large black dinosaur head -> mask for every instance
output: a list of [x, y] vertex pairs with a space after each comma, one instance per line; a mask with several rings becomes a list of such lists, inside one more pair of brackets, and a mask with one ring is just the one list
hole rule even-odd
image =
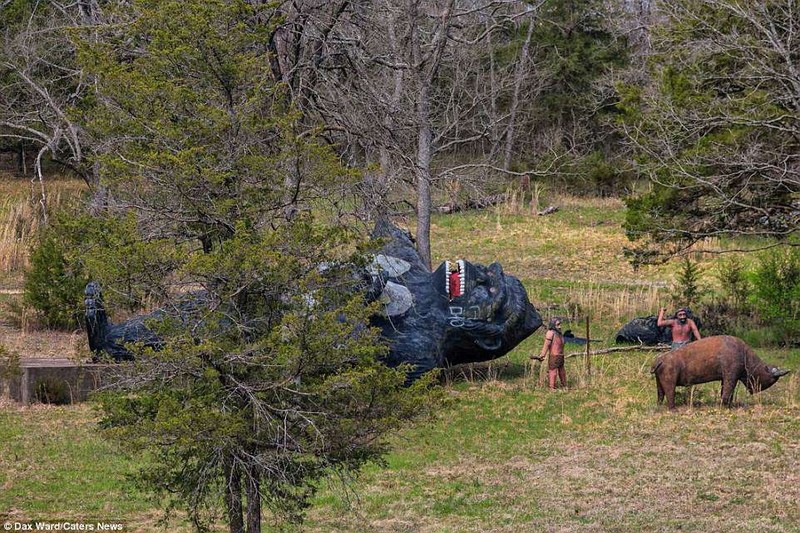
[[[517, 279], [504, 273], [499, 263], [493, 263], [487, 267], [461, 260], [452, 263], [445, 261], [432, 273], [422, 261], [408, 233], [387, 222], [378, 222], [373, 236], [381, 240], [382, 246], [365, 273], [368, 281], [367, 297], [384, 303], [384, 312], [372, 318], [373, 325], [379, 326], [389, 345], [388, 364], [395, 366], [405, 363], [412, 365], [410, 380], [433, 368], [494, 359], [505, 354], [541, 326], [541, 318], [529, 301], [524, 287]], [[163, 319], [164, 313], [160, 311], [112, 325], [105, 315], [99, 285], [93, 282], [86, 289], [86, 322], [92, 351], [98, 354], [103, 350], [118, 360], [134, 358], [125, 345], [135, 342], [158, 349], [164, 342], [146, 326], [147, 321]], [[203, 296], [198, 293], [193, 304], [202, 305]]]
[[411, 363], [415, 367], [411, 377], [436, 367], [491, 360], [507, 353], [542, 325], [541, 317], [528, 299], [525, 289], [517, 279], [504, 273], [499, 262], [486, 266], [462, 260], [442, 263], [431, 273], [420, 258], [409, 235], [386, 221], [378, 223], [374, 235], [386, 242], [372, 264], [373, 293], [385, 303], [384, 314], [373, 319], [381, 328], [390, 345], [389, 364]]

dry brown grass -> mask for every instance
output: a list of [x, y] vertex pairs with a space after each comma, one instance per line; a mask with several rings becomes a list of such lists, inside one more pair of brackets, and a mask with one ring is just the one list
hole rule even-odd
[[[29, 250], [42, 223], [41, 192], [39, 185], [22, 179], [11, 179], [7, 176], [0, 175], [0, 216], [0, 272], [5, 274], [24, 271], [28, 266]], [[48, 209], [51, 213], [55, 211], [68, 199], [80, 194], [86, 187], [83, 181], [62, 177], [55, 177], [44, 182]]]
[[[26, 179], [13, 178], [0, 172], [0, 252], [0, 277], [2, 288], [0, 303], [0, 344], [26, 357], [57, 357], [82, 358], [86, 349], [85, 334], [80, 332], [69, 333], [35, 330], [33, 313], [21, 304], [19, 296], [24, 280], [24, 273], [29, 266], [30, 248], [41, 228], [42, 212], [39, 203], [41, 191], [38, 183], [33, 184]], [[64, 203], [82, 193], [86, 187], [83, 181], [61, 176], [55, 176], [46, 180], [45, 184], [49, 213], [57, 211]], [[21, 322], [21, 328], [10, 328], [9, 305], [13, 299], [17, 303], [15, 307], [19, 314], [14, 320]]]
[[590, 285], [586, 287], [569, 287], [563, 290], [565, 302], [573, 304], [572, 308], [581, 311], [580, 316], [569, 317], [575, 320], [588, 315], [591, 319], [601, 319], [605, 321], [613, 319], [615, 323], [625, 322], [635, 316], [647, 315], [653, 313], [666, 298], [667, 288], [662, 284], [655, 284], [625, 287], [606, 287], [599, 285]]
[[27, 331], [0, 324], [0, 345], [27, 358], [52, 358], [85, 359], [89, 357], [86, 333], [79, 330], [72, 332], [63, 332], [43, 330]]
[[35, 205], [26, 199], [8, 198], [0, 204], [0, 272], [11, 272], [25, 270], [28, 266], [28, 254], [30, 244], [39, 228], [40, 220]]
[[[763, 435], [755, 440], [749, 439], [746, 430], [739, 430], [746, 443], [736, 448], [714, 435], [718, 424], [729, 425], [727, 414], [703, 411], [707, 429], [686, 437], [681, 430], [688, 414], [680, 418], [664, 414], [655, 423], [651, 418], [640, 420], [644, 429], [630, 428], [623, 445], [603, 443], [589, 437], [579, 443], [561, 439], [551, 443], [544, 458], [540, 449], [521, 450], [521, 455], [480, 475], [490, 483], [500, 483], [511, 497], [506, 508], [511, 515], [525, 515], [529, 501], [534, 503], [550, 517], [531, 520], [528, 524], [533, 529], [548, 529], [561, 523], [555, 530], [594, 531], [627, 530], [632, 526], [643, 531], [671, 531], [682, 527], [697, 531], [786, 531], [785, 526], [798, 519], [796, 502], [800, 500], [800, 478], [794, 460], [800, 452], [800, 445], [777, 435]], [[764, 473], [762, 466], [765, 460], [776, 461], [784, 476], [773, 470]], [[783, 442], [782, 454], [773, 453], [775, 438]], [[496, 531], [513, 530], [510, 526]]]

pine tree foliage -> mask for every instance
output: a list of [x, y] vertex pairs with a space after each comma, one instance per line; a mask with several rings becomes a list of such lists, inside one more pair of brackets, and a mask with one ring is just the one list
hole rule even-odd
[[752, 298], [754, 306], [767, 328], [774, 332], [776, 340], [783, 345], [795, 345], [800, 334], [800, 277], [800, 252], [795, 248], [790, 249], [772, 250], [761, 255], [755, 268], [751, 274], [753, 290]]
[[63, 239], [59, 239], [59, 232], [52, 230], [41, 237], [31, 255], [31, 265], [25, 280], [23, 301], [36, 310], [43, 325], [49, 328], [74, 330], [79, 326], [82, 309], [83, 290], [88, 280], [79, 262], [69, 260], [70, 251]]
[[700, 303], [704, 290], [701, 285], [702, 272], [698, 264], [687, 257], [682, 260], [676, 272], [674, 287], [672, 292], [673, 302], [677, 308], [686, 306], [695, 307]]
[[[109, 24], [101, 28], [104, 33], [98, 46], [88, 40], [80, 52], [87, 67], [97, 75], [100, 105], [90, 124], [97, 142], [105, 184], [115, 189], [114, 200], [119, 206], [136, 208], [141, 216], [140, 223], [155, 236], [178, 236], [200, 242], [206, 251], [235, 232], [236, 221], [245, 221], [256, 228], [267, 225], [304, 206], [297, 205], [301, 187], [306, 204], [327, 196], [327, 189], [347, 174], [330, 152], [297, 127], [298, 114], [287, 106], [283, 85], [273, 78], [269, 62], [269, 45], [274, 9], [267, 6], [255, 7], [247, 2], [135, 2], [136, 12], [123, 5], [118, 16], [131, 18], [124, 24]], [[151, 224], [146, 213], [170, 214], [168, 223]]]
[[[134, 451], [148, 451], [154, 459], [140, 477], [147, 487], [169, 495], [172, 505], [185, 505], [198, 528], [206, 527], [224, 499], [232, 531], [243, 513], [233, 502], [262, 501], [283, 520], [299, 521], [320, 479], [337, 472], [343, 475], [357, 471], [365, 462], [378, 460], [387, 448], [382, 436], [408, 419], [424, 414], [432, 404], [425, 397], [429, 379], [404, 388], [405, 372], [384, 366], [379, 359], [386, 350], [377, 333], [366, 326], [366, 315], [376, 309], [366, 306], [358, 291], [360, 282], [349, 268], [317, 268], [327, 260], [345, 261], [326, 252], [337, 237], [301, 221], [272, 232], [260, 233], [242, 230], [211, 253], [195, 255], [184, 267], [184, 274], [212, 289], [206, 296], [211, 305], [186, 309], [159, 325], [159, 333], [169, 341], [163, 351], [138, 353], [135, 369], [119, 382], [121, 389], [103, 398], [104, 423], [114, 437]], [[259, 513], [248, 511], [249, 531], [255, 531]]]
[[386, 452], [385, 435], [410, 418], [426, 415], [435, 402], [428, 388], [432, 376], [406, 387], [404, 369], [391, 369], [380, 362], [387, 348], [367, 320], [377, 309], [365, 302], [363, 235], [339, 221], [335, 203], [354, 177], [311, 131], [299, 129], [299, 116], [270, 68], [269, 38], [278, 20], [273, 4], [214, 0], [164, 1], [138, 0], [107, 11], [107, 23], [97, 27], [79, 43], [80, 59], [97, 88], [97, 107], [89, 127], [97, 143], [101, 177], [109, 195], [102, 216], [75, 222], [87, 268], [100, 274], [108, 291], [158, 296], [163, 318], [150, 324], [166, 342], [163, 350], [136, 349], [136, 366], [119, 376], [116, 389], [103, 396], [104, 427], [124, 445], [152, 458], [140, 478], [144, 486], [163, 494], [172, 507], [183, 506], [198, 529], [209, 527], [222, 509], [232, 531], [260, 531], [262, 503], [283, 520], [299, 521], [321, 478], [337, 473], [345, 477]]

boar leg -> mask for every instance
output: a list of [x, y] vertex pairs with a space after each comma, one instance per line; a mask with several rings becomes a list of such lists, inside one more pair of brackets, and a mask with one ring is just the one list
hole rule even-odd
[[666, 395], [667, 403], [670, 410], [675, 410], [675, 388], [676, 386], [674, 382], [671, 383], [668, 383], [666, 387], [664, 387], [664, 391]]
[[723, 377], [722, 381], [721, 394], [721, 399], [723, 406], [730, 407], [732, 403], [733, 394], [737, 383], [737, 379], [732, 379], [729, 377]]

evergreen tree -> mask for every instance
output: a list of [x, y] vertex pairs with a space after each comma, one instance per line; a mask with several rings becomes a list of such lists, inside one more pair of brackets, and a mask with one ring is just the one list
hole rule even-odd
[[775, 333], [775, 339], [782, 345], [796, 344], [800, 334], [800, 274], [800, 252], [795, 248], [779, 250], [773, 250], [759, 256], [758, 262], [751, 275], [753, 288], [752, 301], [763, 323], [764, 327]]
[[697, 263], [693, 262], [687, 257], [682, 260], [676, 272], [672, 298], [676, 307], [682, 307], [689, 306], [694, 307], [699, 304], [704, 291], [700, 283], [702, 277], [702, 273]]
[[[592, 94], [596, 81], [613, 68], [623, 66], [626, 59], [625, 41], [612, 34], [607, 18], [610, 14], [608, 8], [597, 0], [570, 0], [555, 2], [547, 2], [543, 7], [533, 38], [538, 47], [537, 61], [548, 77], [548, 83], [540, 98], [539, 106], [541, 113], [537, 116], [544, 124], [562, 128], [562, 141], [567, 150], [574, 149], [574, 143], [584, 141], [566, 133], [585, 121], [598, 120], [592, 116], [597, 109], [596, 95]], [[600, 125], [596, 121], [591, 129], [596, 133]]]
[[162, 298], [165, 319], [152, 325], [166, 342], [163, 351], [136, 350], [136, 364], [102, 400], [105, 427], [124, 444], [153, 458], [140, 477], [146, 486], [167, 495], [171, 505], [184, 505], [198, 530], [207, 527], [222, 502], [232, 532], [260, 530], [262, 503], [287, 520], [300, 520], [320, 478], [335, 472], [351, 473], [385, 453], [385, 433], [429, 409], [427, 379], [405, 388], [405, 369], [390, 369], [379, 362], [386, 349], [367, 321], [376, 309], [363, 301], [361, 235], [332, 218], [336, 187], [353, 178], [311, 131], [302, 131], [270, 68], [269, 42], [277, 20], [273, 4], [220, 0], [134, 0], [107, 14], [116, 23], [100, 26], [80, 46], [82, 64], [95, 78], [98, 108], [90, 125], [98, 148], [101, 178], [110, 195], [103, 215], [116, 229], [111, 237], [100, 238], [95, 230], [87, 229], [87, 265], [125, 265], [105, 270], [111, 290], [130, 291], [145, 287]]
[[52, 231], [44, 235], [31, 254], [31, 265], [25, 279], [24, 302], [35, 309], [46, 327], [74, 330], [79, 324], [78, 318], [82, 307], [83, 289], [88, 281], [78, 262], [69, 261], [68, 250], [63, 240], [58, 240], [58, 231]]
[[530, 152], [521, 154], [522, 159], [533, 159], [544, 172], [570, 186], [571, 190], [605, 194], [619, 191], [629, 179], [625, 165], [616, 160], [619, 139], [611, 124], [616, 112], [616, 96], [607, 78], [610, 74], [628, 63], [627, 40], [614, 27], [613, 17], [621, 15], [612, 5], [596, 0], [571, 0], [544, 3], [536, 20], [532, 40], [535, 45], [533, 55], [534, 75], [540, 79], [541, 88], [533, 99], [527, 103], [530, 122], [527, 128]]

